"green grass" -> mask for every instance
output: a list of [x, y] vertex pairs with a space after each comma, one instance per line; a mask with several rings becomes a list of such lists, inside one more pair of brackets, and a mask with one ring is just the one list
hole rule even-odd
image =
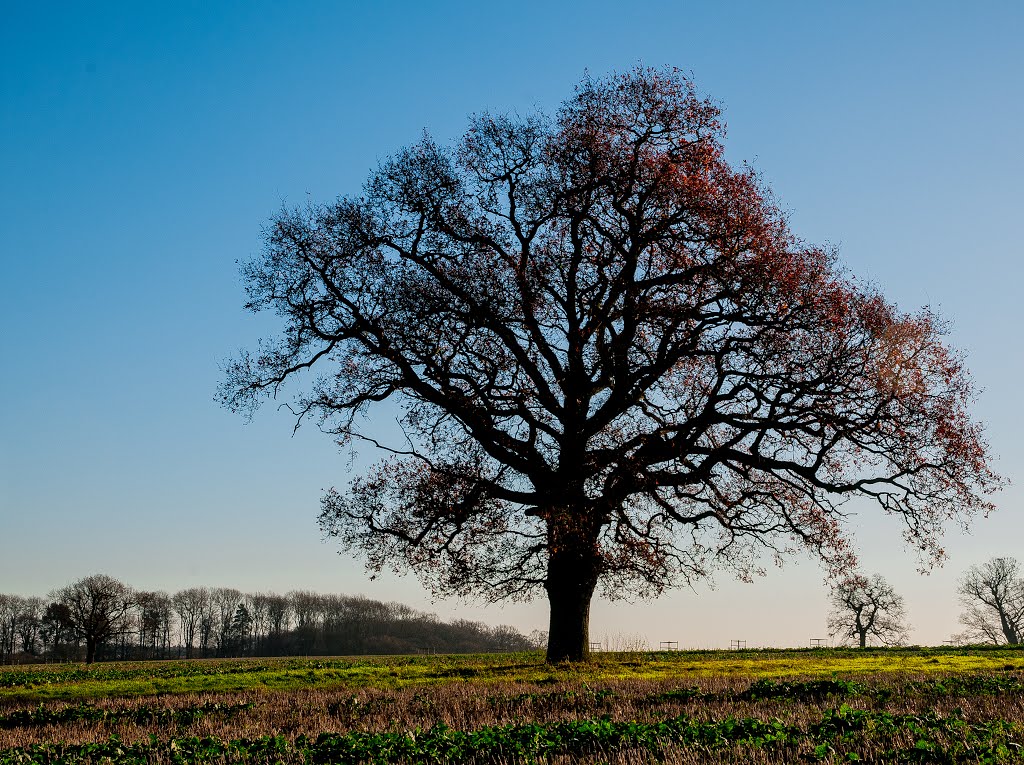
[[307, 688], [398, 688], [439, 683], [557, 682], [638, 679], [653, 680], [708, 676], [738, 676], [754, 679], [774, 678], [851, 676], [884, 673], [966, 673], [1024, 669], [1024, 649], [907, 648], [903, 649], [830, 650], [687, 651], [668, 653], [601, 653], [585, 664], [548, 665], [538, 653], [462, 656], [246, 659], [118, 663], [86, 665], [38, 665], [0, 669], [0, 700], [20, 701], [75, 700], [204, 692], [235, 692], [259, 689], [296, 690]]

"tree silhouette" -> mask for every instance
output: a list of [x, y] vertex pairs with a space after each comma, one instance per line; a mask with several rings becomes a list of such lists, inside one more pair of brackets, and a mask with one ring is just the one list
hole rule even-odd
[[49, 644], [49, 653], [51, 657], [60, 658], [66, 660], [66, 656], [62, 656], [62, 647], [66, 640], [75, 636], [69, 608], [58, 602], [50, 602], [40, 620], [40, 629], [41, 639], [44, 645]]
[[995, 557], [980, 566], [972, 566], [960, 582], [958, 590], [961, 603], [965, 609], [959, 620], [968, 628], [961, 637], [965, 640], [1016, 645], [1024, 641], [1024, 582], [1018, 561], [1011, 557]]
[[210, 600], [210, 593], [206, 588], [192, 587], [175, 593], [172, 597], [172, 605], [179, 619], [179, 625], [184, 646], [186, 658], [192, 658], [196, 634], [200, 627], [206, 605]]
[[[849, 571], [854, 561], [842, 523], [844, 498], [863, 496], [905, 520], [907, 537], [927, 562], [942, 558], [938, 538], [943, 522], [985, 510], [984, 494], [997, 486], [978, 427], [966, 414], [972, 388], [959, 360], [941, 343], [942, 326], [929, 311], [908, 315], [841, 273], [831, 252], [797, 241], [753, 172], [726, 164], [718, 109], [677, 72], [639, 69], [601, 81], [584, 80], [554, 118], [477, 115], [461, 142], [447, 150], [426, 136], [372, 173], [361, 196], [279, 214], [267, 228], [265, 253], [243, 267], [251, 311], [274, 310], [285, 322], [280, 336], [229, 362], [220, 395], [226, 407], [247, 412], [297, 377], [296, 426], [310, 417], [342, 445], [361, 440], [390, 452], [383, 462], [323, 499], [322, 529], [365, 557], [370, 570], [412, 568], [438, 593], [475, 593], [493, 601], [546, 594], [550, 604], [549, 660], [582, 659], [588, 652], [589, 607], [598, 583], [606, 594], [653, 596], [672, 584], [705, 576], [720, 565], [750, 577], [766, 551], [780, 559], [800, 546], [814, 550], [834, 572]], [[404, 438], [386, 443], [373, 418], [397, 413]]]
[[63, 607], [63, 617], [74, 634], [86, 643], [86, 663], [90, 664], [95, 661], [98, 649], [112, 638], [126, 634], [132, 627], [132, 610], [134, 606], [134, 594], [131, 588], [114, 578], [104, 574], [94, 574], [83, 578], [52, 593], [51, 598]]
[[830, 634], [844, 641], [853, 640], [862, 648], [866, 648], [868, 637], [874, 637], [884, 645], [898, 645], [905, 642], [907, 634], [906, 616], [903, 598], [897, 594], [881, 575], [876, 574], [871, 577], [852, 576], [837, 584], [832, 593], [832, 611], [827, 619]]

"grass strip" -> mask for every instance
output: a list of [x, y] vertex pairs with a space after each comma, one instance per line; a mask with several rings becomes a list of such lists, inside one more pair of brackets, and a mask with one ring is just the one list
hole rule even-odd
[[253, 703], [226, 704], [215, 702], [208, 702], [203, 704], [176, 708], [142, 706], [136, 707], [102, 708], [89, 704], [54, 708], [43, 705], [31, 710], [17, 710], [0, 716], [0, 728], [11, 728], [79, 722], [105, 723], [132, 722], [138, 724], [150, 724], [154, 723], [183, 725], [192, 724], [208, 716], [228, 718], [255, 707]]

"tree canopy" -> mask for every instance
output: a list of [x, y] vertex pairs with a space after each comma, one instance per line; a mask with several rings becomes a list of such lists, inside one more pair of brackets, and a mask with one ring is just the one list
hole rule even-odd
[[[959, 357], [942, 343], [943, 323], [927, 309], [910, 315], [842, 272], [833, 251], [799, 241], [754, 171], [726, 163], [720, 110], [677, 71], [637, 69], [601, 80], [585, 79], [554, 117], [480, 114], [450, 149], [427, 136], [380, 165], [359, 195], [279, 213], [267, 227], [265, 252], [242, 267], [252, 311], [274, 310], [284, 322], [281, 334], [229, 362], [220, 398], [231, 409], [248, 411], [297, 377], [292, 408], [299, 422], [311, 418], [341, 444], [363, 441], [388, 452], [383, 461], [323, 498], [321, 526], [345, 546], [364, 555], [370, 570], [410, 568], [438, 592], [480, 595], [493, 601], [546, 594], [551, 604], [549, 659], [585, 657], [590, 601], [598, 584], [607, 595], [634, 593], [647, 597], [725, 565], [748, 577], [767, 553], [780, 558], [807, 547], [840, 574], [855, 565], [841, 504], [856, 495], [905, 520], [906, 537], [928, 562], [940, 559], [943, 522], [990, 508], [984, 496], [998, 486], [979, 427], [967, 413], [973, 389]], [[385, 444], [374, 417], [397, 409], [404, 438]]]
[[53, 592], [50, 597], [62, 607], [66, 624], [86, 645], [86, 663], [93, 664], [97, 655], [97, 650], [112, 638], [126, 633], [131, 627], [131, 617], [135, 601], [132, 589], [113, 577], [103, 574], [92, 574]]

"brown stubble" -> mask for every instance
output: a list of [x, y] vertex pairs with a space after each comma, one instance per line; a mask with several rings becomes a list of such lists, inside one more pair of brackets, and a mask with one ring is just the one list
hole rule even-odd
[[[818, 701], [797, 701], [785, 699], [741, 700], [728, 697], [749, 687], [751, 677], [708, 677], [679, 680], [619, 680], [590, 685], [581, 682], [480, 684], [471, 682], [439, 684], [394, 690], [374, 689], [311, 689], [288, 691], [252, 691], [241, 693], [195, 693], [144, 698], [106, 699], [96, 702], [97, 708], [113, 710], [139, 708], [181, 709], [204, 704], [236, 705], [250, 702], [254, 707], [229, 715], [209, 715], [192, 724], [75, 722], [0, 729], [0, 748], [49, 742], [84, 743], [104, 740], [115, 734], [128, 743], [156, 737], [210, 736], [225, 739], [250, 738], [272, 735], [317, 737], [320, 733], [355, 731], [373, 732], [424, 729], [440, 723], [458, 730], [531, 722], [545, 723], [588, 718], [653, 721], [684, 714], [701, 721], [749, 717], [764, 720], [776, 719], [803, 728], [821, 719], [825, 710], [845, 704], [856, 708], [883, 709], [894, 714], [950, 714], [959, 709], [972, 723], [997, 719], [1024, 724], [1024, 699], [1020, 695], [978, 696], [932, 696], [896, 694], [884, 703], [870, 696], [832, 697]], [[910, 681], [935, 675], [886, 675], [859, 679], [872, 687], [896, 689]], [[718, 698], [656, 701], [651, 696], [690, 686]], [[735, 751], [751, 762], [776, 762], [778, 754], [741, 747]], [[641, 752], [619, 752], [609, 762], [643, 762]], [[681, 750], [666, 762], [690, 762], [688, 752]], [[722, 750], [715, 755], [729, 761], [730, 754]], [[46, 706], [57, 709], [68, 705], [56, 702]], [[613, 692], [602, 698], [600, 691]]]

